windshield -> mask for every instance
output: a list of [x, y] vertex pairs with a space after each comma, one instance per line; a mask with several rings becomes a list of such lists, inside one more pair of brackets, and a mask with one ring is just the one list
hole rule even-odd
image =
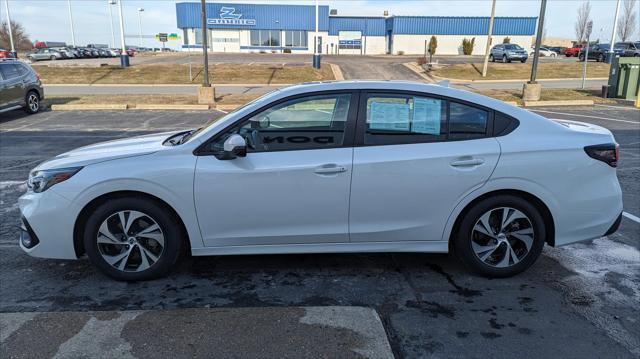
[[274, 90], [270, 91], [243, 105], [242, 105], [220, 118], [213, 118], [208, 121], [201, 127], [191, 132], [186, 133], [184, 138], [180, 140], [179, 144], [185, 143], [196, 135], [212, 125], [217, 122], [225, 119], [233, 115], [243, 109], [258, 102], [271, 95], [279, 91], [278, 88]]
[[508, 44], [510, 45], [505, 45], [505, 49], [510, 50], [523, 50], [521, 49], [523, 48], [516, 44]]

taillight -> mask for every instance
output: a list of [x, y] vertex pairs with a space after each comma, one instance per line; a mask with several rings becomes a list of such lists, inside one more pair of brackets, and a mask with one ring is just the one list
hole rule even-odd
[[586, 146], [584, 149], [588, 156], [597, 160], [603, 161], [612, 167], [617, 167], [617, 163], [619, 159], [619, 144], [615, 143], [608, 143], [610, 144], [605, 144]]

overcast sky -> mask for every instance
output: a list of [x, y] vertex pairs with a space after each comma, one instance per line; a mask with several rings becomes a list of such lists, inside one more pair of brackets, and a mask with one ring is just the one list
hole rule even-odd
[[[371, 0], [333, 0], [320, 2], [321, 5], [327, 5], [338, 10], [340, 15], [382, 15], [385, 9], [392, 15], [461, 16], [490, 16], [491, 0], [397, 0], [393, 1]], [[71, 37], [67, 4], [67, 0], [9, 0], [11, 18], [22, 23], [32, 40], [64, 41], [71, 44]], [[128, 44], [138, 45], [138, 27], [137, 8], [145, 8], [142, 14], [142, 30], [144, 35], [152, 35], [162, 32], [177, 32], [175, 9], [176, 0], [123, 0], [125, 30]], [[90, 43], [111, 43], [111, 34], [109, 24], [109, 9], [107, 0], [71, 0], [77, 45], [84, 45]], [[573, 38], [575, 34], [573, 28], [577, 9], [584, 1], [580, 0], [548, 0], [546, 22], [547, 36]], [[593, 38], [600, 38], [609, 43], [611, 34], [616, 4], [616, 0], [592, 0], [591, 17], [594, 23]], [[497, 16], [538, 16], [540, 0], [497, 0]], [[300, 1], [238, 1], [234, 0], [224, 1], [208, 1], [209, 2], [226, 3], [297, 4], [314, 4], [314, 0]], [[117, 7], [113, 5], [114, 23], [117, 43], [119, 36], [119, 25], [117, 21]], [[148, 38], [142, 46], [159, 47], [160, 43]], [[0, 17], [6, 21], [4, 0], [0, 0]], [[179, 42], [170, 42], [171, 47], [177, 47]]]

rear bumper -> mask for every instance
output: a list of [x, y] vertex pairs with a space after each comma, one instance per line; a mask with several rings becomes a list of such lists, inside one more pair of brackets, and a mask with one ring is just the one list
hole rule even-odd
[[612, 234], [616, 232], [619, 228], [621, 223], [622, 218], [622, 214], [621, 212], [615, 221], [603, 236], [607, 236]]

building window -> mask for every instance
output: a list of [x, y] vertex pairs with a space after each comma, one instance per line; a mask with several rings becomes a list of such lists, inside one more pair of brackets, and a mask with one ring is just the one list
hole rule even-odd
[[307, 31], [285, 31], [285, 47], [302, 47], [307, 48], [307, 41], [308, 37], [307, 35]]
[[251, 46], [277, 47], [281, 45], [280, 36], [280, 30], [251, 30], [250, 33]]
[[198, 28], [196, 28], [195, 30], [194, 28], [195, 36], [195, 44], [200, 45], [202, 45], [202, 29]]
[[189, 35], [188, 29], [184, 28], [186, 29], [183, 29], [183, 35], [184, 45], [189, 45], [189, 38], [188, 33]]

